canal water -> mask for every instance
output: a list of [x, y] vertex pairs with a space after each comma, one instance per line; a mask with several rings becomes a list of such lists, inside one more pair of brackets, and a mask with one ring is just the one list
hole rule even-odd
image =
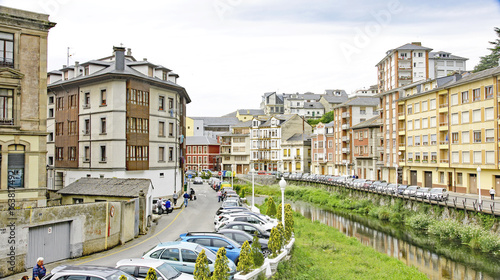
[[500, 279], [500, 257], [476, 251], [467, 246], [455, 243], [444, 243], [421, 232], [412, 231], [401, 227], [396, 227], [378, 220], [341, 213], [335, 213], [318, 208], [305, 202], [297, 201], [292, 203], [293, 209], [312, 221], [317, 221], [335, 228], [348, 236], [357, 238], [362, 244], [372, 247], [382, 253], [398, 259], [409, 266], [414, 266], [420, 271], [426, 274], [429, 279], [474, 279], [487, 280]]

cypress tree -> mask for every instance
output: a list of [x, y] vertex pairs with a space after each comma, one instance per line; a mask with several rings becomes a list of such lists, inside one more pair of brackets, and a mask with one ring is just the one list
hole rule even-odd
[[208, 263], [208, 260], [206, 256], [205, 250], [203, 249], [199, 255], [198, 255], [195, 266], [194, 275], [194, 279], [197, 280], [206, 280], [210, 279], [210, 271]]
[[249, 243], [247, 239], [243, 244], [241, 248], [238, 265], [237, 266], [237, 270], [242, 272], [242, 274], [248, 274], [253, 266], [253, 264], [252, 251]]
[[226, 255], [226, 250], [224, 247], [220, 247], [218, 251], [217, 250], [216, 260], [214, 266], [214, 271], [212, 277], [213, 280], [228, 280], [230, 276], [229, 273], [230, 270], [228, 265], [229, 261]]

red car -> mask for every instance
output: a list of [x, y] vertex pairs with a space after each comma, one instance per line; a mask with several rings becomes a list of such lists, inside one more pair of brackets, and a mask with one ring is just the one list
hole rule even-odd
[[261, 170], [256, 174], [261, 175], [270, 175], [270, 173], [269, 172], [264, 170]]

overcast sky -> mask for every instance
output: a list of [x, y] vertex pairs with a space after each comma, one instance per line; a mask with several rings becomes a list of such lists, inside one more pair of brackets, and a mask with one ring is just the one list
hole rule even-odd
[[0, 0], [1, 5], [49, 14], [51, 21], [58, 23], [49, 33], [48, 70], [60, 69], [66, 63], [68, 46], [71, 54], [70, 64], [110, 56], [113, 45], [132, 49], [133, 56], [139, 60], [146, 58], [153, 63], [163, 65], [180, 75], [179, 84], [185, 87], [192, 100], [187, 109], [188, 116], [218, 116], [240, 109], [259, 109], [262, 93], [272, 91], [281, 93], [306, 92], [323, 93], [325, 89], [344, 89], [349, 93], [356, 89], [376, 84], [376, 65], [384, 56], [387, 50], [412, 42], [422, 42], [423, 46], [469, 58], [466, 68], [471, 69], [479, 62], [479, 57], [490, 53], [488, 41], [496, 39], [493, 27], [500, 27], [500, 1], [486, 0], [467, 1], [459, 0], [428, 1], [360, 0], [343, 1], [307, 0], [146, 0], [139, 1], [90, 0]]

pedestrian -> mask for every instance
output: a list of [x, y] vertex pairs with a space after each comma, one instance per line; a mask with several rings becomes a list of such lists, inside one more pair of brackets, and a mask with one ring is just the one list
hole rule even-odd
[[175, 207], [177, 202], [178, 196], [177, 191], [176, 193], [174, 190], [173, 197], [173, 203]]
[[190, 195], [186, 192], [185, 191], [183, 196], [184, 200], [184, 204], [186, 208], [188, 205], [188, 201], [190, 197]]
[[168, 200], [166, 200], [165, 204], [166, 212], [168, 215], [171, 211], [172, 212], [171, 206], [171, 202], [169, 198]]
[[162, 214], [162, 209], [163, 203], [162, 198], [158, 198], [157, 203], [157, 212], [158, 214]]
[[190, 191], [190, 200], [194, 200], [192, 199], [196, 200], [195, 192], [193, 188], [191, 188]]
[[22, 277], [21, 280], [29, 280], [29, 276], [26, 275]]
[[46, 269], [44, 265], [43, 266], [44, 260], [44, 258], [43, 257], [39, 257], [37, 260], [37, 262], [33, 268], [33, 280], [41, 280], [46, 274]]
[[494, 197], [496, 193], [494, 188], [492, 187], [489, 192], [492, 200], [494, 200]]
[[218, 202], [221, 202], [222, 196], [222, 194], [220, 190], [217, 192]]

